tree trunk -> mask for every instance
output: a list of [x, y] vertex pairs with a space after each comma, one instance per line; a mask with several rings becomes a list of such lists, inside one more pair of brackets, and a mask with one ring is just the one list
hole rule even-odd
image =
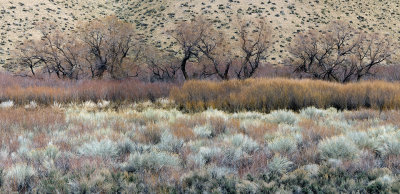
[[181, 70], [185, 79], [186, 80], [190, 79], [189, 78], [188, 74], [186, 70], [186, 66], [187, 62], [190, 58], [191, 54], [186, 54], [181, 63]]

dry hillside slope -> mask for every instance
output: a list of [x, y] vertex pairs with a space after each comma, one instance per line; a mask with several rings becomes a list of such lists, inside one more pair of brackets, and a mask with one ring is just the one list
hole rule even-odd
[[166, 35], [165, 31], [172, 28], [177, 21], [188, 19], [196, 15], [203, 15], [208, 18], [219, 28], [224, 29], [230, 33], [233, 41], [237, 40], [235, 33], [235, 21], [238, 17], [243, 18], [263, 18], [269, 22], [274, 31], [274, 43], [270, 53], [269, 62], [276, 64], [283, 63], [287, 55], [286, 48], [296, 34], [309, 28], [320, 28], [331, 21], [339, 19], [349, 21], [361, 30], [388, 33], [397, 40], [399, 38], [400, 30], [396, 23], [400, 18], [400, 1], [390, 0], [363, 0], [246, 0], [111, 0], [0, 0], [0, 65], [7, 63], [12, 57], [12, 50], [26, 40], [40, 37], [34, 27], [40, 23], [52, 21], [57, 23], [61, 29], [69, 33], [73, 33], [76, 23], [88, 21], [106, 15], [114, 14], [123, 19], [135, 24], [138, 31], [145, 36], [147, 41], [152, 42], [162, 49], [176, 50], [175, 43]]

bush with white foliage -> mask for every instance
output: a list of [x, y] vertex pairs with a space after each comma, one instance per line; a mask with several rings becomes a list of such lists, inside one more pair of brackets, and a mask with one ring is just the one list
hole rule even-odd
[[352, 159], [356, 157], [359, 151], [356, 145], [349, 139], [343, 136], [336, 136], [331, 138], [323, 140], [324, 141], [320, 142], [318, 146], [321, 156], [322, 159]]
[[224, 143], [225, 141], [228, 145], [232, 145], [235, 148], [239, 149], [244, 152], [246, 153], [250, 153], [256, 151], [259, 147], [258, 143], [249, 137], [245, 135], [241, 134], [234, 134], [236, 135], [229, 136], [224, 138]]
[[33, 167], [29, 166], [25, 164], [16, 164], [16, 165], [7, 170], [7, 172], [5, 178], [10, 187], [16, 188], [19, 191], [26, 191], [31, 189], [36, 173]]
[[268, 167], [269, 171], [274, 174], [284, 174], [292, 167], [293, 163], [294, 162], [289, 161], [286, 157], [276, 156], [269, 162]]
[[297, 123], [299, 119], [297, 115], [294, 112], [285, 110], [276, 110], [278, 111], [273, 111], [267, 116], [269, 116], [269, 120], [274, 123], [280, 124], [282, 123], [286, 124], [293, 125]]
[[152, 151], [150, 152], [142, 153], [138, 152], [132, 153], [129, 157], [128, 161], [123, 165], [123, 169], [126, 171], [130, 172], [134, 172], [146, 170], [159, 171], [164, 168], [178, 168], [181, 162], [178, 156], [167, 152], [157, 151]]
[[179, 139], [166, 130], [162, 133], [160, 142], [158, 145], [159, 149], [165, 151], [178, 153], [182, 147], [184, 142], [183, 140]]
[[95, 156], [107, 158], [110, 157], [114, 157], [118, 155], [118, 148], [116, 143], [108, 139], [102, 139], [104, 140], [98, 141], [97, 140], [87, 143], [84, 144], [78, 148], [78, 153], [84, 156]]

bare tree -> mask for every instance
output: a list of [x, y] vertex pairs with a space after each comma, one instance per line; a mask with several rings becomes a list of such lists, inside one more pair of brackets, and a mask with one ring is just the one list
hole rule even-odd
[[240, 52], [238, 61], [234, 71], [238, 79], [246, 79], [252, 77], [256, 71], [259, 67], [262, 60], [266, 58], [267, 51], [270, 46], [271, 36], [271, 30], [265, 22], [261, 20], [257, 20], [253, 21], [242, 21], [239, 29], [240, 47]]
[[150, 72], [150, 77], [151, 81], [173, 81], [176, 79], [177, 73], [180, 69], [179, 59], [174, 56], [174, 54], [170, 53], [166, 53], [159, 50], [155, 48], [149, 46], [145, 49], [145, 53], [144, 56], [146, 65]]
[[38, 52], [43, 60], [44, 66], [47, 72], [56, 74], [60, 78], [79, 79], [82, 74], [84, 73], [81, 64], [82, 59], [80, 55], [84, 51], [84, 47], [83, 43], [70, 36], [66, 35], [59, 31], [48, 31], [45, 27], [41, 29], [42, 34], [42, 38], [39, 42], [40, 46]]
[[264, 22], [260, 20], [254, 21], [243, 21], [239, 22], [239, 35], [240, 40], [239, 44], [230, 41], [226, 39], [227, 35], [222, 31], [211, 28], [204, 32], [203, 36], [201, 36], [198, 45], [199, 50], [209, 61], [213, 71], [207, 73], [211, 74], [215, 74], [221, 79], [228, 80], [232, 71], [238, 79], [246, 79], [252, 77], [259, 67], [261, 62], [266, 56], [266, 52], [270, 45], [270, 30]]
[[324, 30], [320, 31], [311, 30], [305, 33], [299, 34], [295, 39], [290, 47], [289, 51], [292, 56], [292, 63], [297, 73], [304, 74], [316, 79], [331, 80], [339, 82], [348, 82], [352, 80], [359, 80], [363, 77], [372, 74], [371, 69], [375, 66], [381, 64], [391, 56], [392, 50], [388, 37], [377, 34], [368, 34], [360, 32], [354, 29], [347, 23], [340, 21], [334, 21]]
[[201, 16], [192, 21], [187, 21], [181, 22], [176, 26], [175, 30], [170, 31], [171, 36], [176, 40], [179, 45], [182, 52], [183, 56], [180, 63], [180, 69], [185, 79], [188, 80], [189, 76], [186, 67], [189, 60], [194, 57], [199, 57], [199, 52], [198, 47], [199, 43], [205, 34], [210, 28], [210, 24], [203, 19]]
[[130, 74], [128, 70], [137, 69], [135, 62], [140, 54], [141, 46], [139, 43], [138, 38], [134, 31], [133, 25], [119, 20], [119, 19], [114, 16], [110, 16], [100, 20], [96, 20], [89, 23], [80, 28], [81, 39], [89, 48], [90, 55], [87, 56], [87, 61], [93, 60], [91, 68], [95, 76], [99, 78], [103, 77], [104, 73], [108, 72], [112, 78], [117, 79], [128, 77], [137, 76], [137, 72]]
[[235, 58], [234, 53], [233, 44], [229, 43], [225, 38], [226, 35], [223, 32], [217, 31], [215, 29], [211, 29], [206, 31], [204, 35], [200, 38], [199, 44], [197, 46], [199, 50], [204, 56], [208, 61], [203, 62], [207, 66], [208, 66], [207, 62], [211, 63], [211, 68], [203, 67], [203, 74], [206, 74], [208, 76], [215, 74], [222, 80], [228, 80], [230, 71], [234, 58]]
[[16, 71], [17, 75], [22, 76], [36, 76], [36, 69], [42, 67], [45, 60], [38, 50], [38, 46], [35, 41], [26, 41], [13, 53], [14, 57], [13, 64], [6, 66], [7, 71]]

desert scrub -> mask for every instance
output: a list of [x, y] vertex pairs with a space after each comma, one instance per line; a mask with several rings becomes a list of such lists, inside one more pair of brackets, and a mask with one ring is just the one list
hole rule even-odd
[[165, 168], [178, 168], [180, 165], [181, 161], [177, 155], [171, 153], [158, 151], [153, 151], [149, 152], [143, 153], [138, 152], [132, 153], [129, 157], [128, 161], [123, 165], [123, 169], [126, 171], [130, 172], [134, 172], [146, 170], [157, 172]]
[[349, 139], [343, 136], [336, 136], [331, 138], [323, 140], [324, 141], [320, 142], [318, 146], [320, 153], [322, 159], [354, 159], [359, 151], [356, 145]]
[[[325, 112], [326, 116], [317, 116], [313, 113], [293, 112], [282, 110], [271, 114], [252, 112], [231, 113], [210, 109], [202, 113], [187, 113], [171, 109], [160, 109], [148, 102], [114, 108], [101, 108], [93, 101], [96, 107], [90, 110], [81, 103], [65, 104], [52, 108], [41, 106], [34, 109], [19, 107], [0, 109], [0, 125], [1, 135], [0, 168], [4, 168], [2, 192], [18, 191], [18, 186], [26, 191], [44, 193], [55, 190], [62, 192], [132, 193], [145, 192], [190, 192], [199, 190], [205, 192], [225, 191], [230, 192], [237, 191], [263, 193], [286, 192], [322, 192], [326, 193], [345, 192], [361, 193], [382, 188], [386, 191], [395, 193], [399, 170], [398, 165], [399, 115], [398, 111], [384, 111], [384, 117], [374, 113], [371, 119], [347, 119], [358, 112], [309, 109], [315, 112]], [[11, 185], [9, 173], [13, 169], [27, 169], [24, 175], [29, 182]], [[387, 169], [380, 172], [368, 172], [377, 167]], [[280, 118], [273, 122], [271, 117]], [[31, 124], [38, 126], [32, 129]]]
[[167, 130], [163, 132], [160, 139], [161, 139], [159, 144], [158, 145], [159, 149], [162, 150], [166, 151], [171, 152], [179, 153], [183, 145], [184, 141], [179, 139], [173, 135]]
[[274, 111], [269, 114], [269, 120], [274, 123], [281, 124], [287, 124], [292, 125], [296, 124], [297, 121], [298, 123], [298, 116], [294, 113], [291, 111], [281, 110], [277, 110], [279, 111]]
[[249, 154], [253, 152], [259, 148], [259, 147], [258, 143], [249, 137], [245, 135], [241, 134], [234, 134], [236, 135], [229, 136], [224, 138], [224, 142], [228, 145], [234, 147], [232, 148], [238, 149], [241, 151]]
[[112, 158], [118, 155], [118, 148], [116, 143], [108, 139], [104, 139], [100, 141], [94, 141], [87, 143], [84, 144], [78, 148], [78, 153], [84, 156], [97, 156], [107, 158]]
[[9, 169], [7, 171], [5, 178], [7, 185], [9, 185], [12, 189], [12, 190], [20, 192], [30, 192], [31, 190], [34, 186], [34, 180], [36, 173], [33, 167], [29, 166], [25, 164], [17, 164], [15, 165]]
[[280, 136], [273, 139], [268, 142], [268, 148], [275, 152], [277, 152], [281, 154], [291, 154], [297, 150], [297, 139], [292, 136]]
[[274, 174], [284, 174], [292, 167], [293, 163], [294, 162], [289, 161], [286, 157], [276, 156], [268, 163], [268, 168], [271, 173]]
[[321, 117], [325, 117], [329, 114], [328, 111], [320, 109], [318, 109], [314, 107], [308, 107], [304, 109], [303, 108], [300, 112], [300, 115], [306, 118], [311, 119], [320, 119]]

